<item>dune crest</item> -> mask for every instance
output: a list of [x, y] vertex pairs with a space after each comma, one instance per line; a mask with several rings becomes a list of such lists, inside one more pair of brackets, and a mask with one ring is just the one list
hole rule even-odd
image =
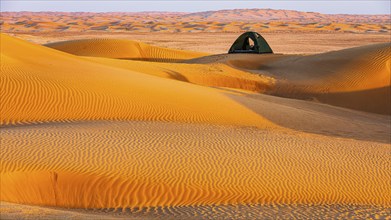
[[[114, 59], [103, 59], [107, 58], [117, 58], [125, 55], [119, 54], [130, 54], [127, 56], [142, 57], [138, 54], [139, 50], [129, 50], [124, 47], [117, 48], [118, 42], [125, 45], [135, 46], [131, 41], [111, 40], [102, 40], [103, 44], [97, 44], [92, 40], [61, 42], [62, 47], [52, 47], [57, 49], [77, 55], [92, 56], [89, 60], [105, 65], [118, 67], [151, 75], [209, 86], [225, 87], [241, 89], [292, 98], [314, 100], [333, 105], [364, 111], [383, 114], [391, 114], [391, 103], [386, 101], [391, 99], [390, 92], [390, 82], [391, 44], [377, 44], [306, 56], [296, 55], [265, 54], [261, 55], [245, 54], [230, 54], [206, 56], [185, 60], [180, 63], [135, 63], [130, 61]], [[150, 55], [149, 61], [162, 59], [154, 55]], [[107, 51], [112, 54], [101, 54], [96, 51]], [[91, 48], [87, 54], [83, 48]], [[91, 58], [97, 55], [104, 58]], [[249, 71], [256, 74], [248, 74]], [[157, 47], [147, 46], [151, 48]]]
[[[131, 41], [113, 39], [109, 39], [68, 41], [50, 44], [46, 44], [46, 46], [71, 54], [85, 56], [88, 60], [111, 67], [115, 67], [147, 74], [201, 85], [216, 87], [226, 87], [247, 90], [257, 92], [264, 92], [274, 85], [273, 79], [265, 76], [253, 74], [233, 68], [228, 65], [218, 63], [206, 65], [203, 64], [176, 62], [180, 60], [184, 61], [193, 59], [194, 57], [205, 56], [209, 54], [161, 48]], [[150, 61], [160, 61], [158, 62], [148, 62]], [[147, 63], [140, 61], [147, 61]]]
[[390, 68], [391, 60], [391, 43], [383, 43], [346, 49], [342, 50], [312, 55], [282, 55], [278, 54], [266, 55], [237, 54], [231, 55], [216, 55], [197, 58], [185, 62], [188, 63], [208, 64], [219, 63], [224, 63], [241, 70], [256, 73], [273, 79], [273, 86], [270, 86], [266, 93], [284, 97], [309, 100], [316, 100], [328, 104], [374, 113], [391, 115], [391, 96], [390, 92], [391, 84], [391, 72]]
[[390, 91], [391, 85], [391, 71], [390, 67], [391, 57], [391, 43], [378, 44], [359, 47], [321, 54], [301, 57], [278, 61], [274, 63], [268, 64], [267, 71], [271, 73], [284, 73], [277, 76], [283, 80], [277, 80], [276, 85], [270, 93], [280, 95], [286, 97], [292, 97], [306, 99], [315, 99], [321, 102], [342, 107], [375, 113], [391, 115], [391, 95]]
[[135, 41], [116, 39], [86, 39], [84, 40], [78, 40], [59, 42], [46, 44], [45, 46], [62, 51], [72, 54], [82, 56], [84, 56], [114, 58], [136, 60], [154, 61], [163, 62], [172, 62], [194, 58], [209, 55], [205, 53], [170, 49], [154, 46]]

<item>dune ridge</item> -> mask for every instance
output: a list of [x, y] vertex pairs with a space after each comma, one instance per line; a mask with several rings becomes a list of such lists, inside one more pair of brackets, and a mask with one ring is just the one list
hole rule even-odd
[[76, 55], [83, 56], [101, 57], [112, 58], [127, 59], [142, 60], [164, 62], [170, 62], [189, 59], [209, 55], [206, 53], [178, 50], [170, 49], [153, 46], [139, 42], [127, 40], [115, 39], [85, 39], [83, 40], [78, 40], [59, 42], [46, 44], [45, 46]]
[[[259, 92], [263, 92], [274, 85], [272, 78], [241, 71], [224, 64], [211, 64], [207, 65], [199, 64], [188, 64], [182, 62], [197, 57], [210, 55], [206, 53], [198, 53], [189, 51], [175, 50], [157, 47], [132, 41], [113, 39], [94, 39], [96, 40], [84, 39], [86, 40], [69, 41], [47, 44], [45, 46], [79, 56], [85, 56], [90, 61], [112, 67], [121, 68], [146, 74], [166, 78], [202, 85], [216, 87], [226, 87]], [[152, 63], [133, 62], [135, 61], [155, 61]]]
[[325, 103], [363, 111], [389, 115], [391, 114], [391, 103], [387, 100], [391, 99], [390, 91], [391, 85], [391, 72], [390, 68], [391, 60], [391, 43], [384, 43], [358, 47], [312, 55], [281, 55], [277, 54], [264, 56], [264, 55], [255, 56], [247, 54], [236, 54], [231, 56], [223, 55], [218, 55], [208, 56], [186, 61], [188, 63], [200, 63], [205, 64], [220, 63], [224, 63], [236, 68], [265, 76], [273, 79], [273, 86], [270, 86], [266, 93], [279, 96], [293, 98], [309, 100], [316, 100]]
[[[84, 53], [79, 44], [72, 41], [62, 43], [63, 47], [54, 48], [77, 55], [87, 55], [93, 57], [103, 57], [99, 59], [91, 58], [89, 59], [105, 65], [120, 67], [125, 69], [178, 80], [209, 86], [227, 87], [241, 89], [293, 98], [315, 100], [325, 103], [369, 112], [384, 114], [391, 114], [391, 103], [384, 100], [390, 100], [390, 79], [391, 47], [390, 43], [377, 44], [312, 55], [261, 55], [239, 54], [203, 56], [199, 58], [189, 59], [177, 64], [170, 63], [166, 64], [159, 63], [144, 65], [138, 65], [132, 62], [109, 59], [102, 59], [120, 57], [122, 52], [115, 49], [119, 42], [133, 46], [133, 42], [112, 40], [101, 40], [106, 43], [102, 49], [98, 43], [89, 53]], [[108, 54], [102, 54], [95, 50], [103, 50], [105, 47]], [[89, 44], [90, 40], [79, 41]], [[147, 60], [154, 60], [154, 54]], [[249, 71], [256, 74], [248, 74]], [[137, 51], [134, 53], [138, 56]]]
[[[391, 43], [385, 43], [359, 47], [312, 56], [272, 63], [265, 71], [272, 72], [285, 73], [280, 76], [283, 80], [277, 80], [276, 85], [271, 93], [287, 97], [291, 97], [307, 99], [315, 99], [321, 102], [325, 103], [374, 113], [391, 115], [391, 89], [391, 70], [390, 66], [391, 60]], [[304, 77], [297, 80], [289, 76], [296, 76]], [[307, 69], [300, 68], [300, 66], [305, 67]]]

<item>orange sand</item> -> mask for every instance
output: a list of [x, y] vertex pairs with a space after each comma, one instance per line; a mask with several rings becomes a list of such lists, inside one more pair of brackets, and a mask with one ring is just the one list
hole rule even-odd
[[391, 102], [386, 100], [391, 100], [391, 73], [391, 43], [385, 43], [358, 47], [325, 53], [305, 56], [299, 55], [261, 55], [257, 56], [245, 54], [236, 54], [231, 56], [221, 55], [213, 56], [187, 61], [190, 63], [225, 63], [233, 67], [259, 74], [274, 79], [274, 87], [266, 92], [270, 94], [286, 97], [315, 100], [325, 103], [369, 112], [384, 114], [391, 114]]
[[[1, 88], [2, 98], [1, 125], [28, 123], [41, 123], [49, 121], [102, 120], [106, 119], [115, 120], [147, 120], [197, 122], [205, 122], [254, 126], [262, 126], [270, 124], [259, 116], [228, 98], [214, 89], [202, 87], [181, 82], [154, 77], [133, 71], [126, 71], [116, 67], [98, 64], [85, 59], [45, 47], [28, 43], [2, 34], [1, 68], [2, 72]], [[241, 118], [240, 115], [247, 115]]]
[[100, 208], [113, 208], [225, 204], [303, 203], [308, 204], [373, 204], [390, 206], [389, 182], [391, 169], [389, 158], [390, 149], [388, 144], [342, 139], [325, 138], [321, 136], [250, 128], [226, 127], [209, 125], [183, 124], [160, 122], [83, 122], [72, 124], [53, 124], [11, 128], [2, 131], [3, 159], [1, 182], [1, 199], [12, 202], [67, 207]]
[[[9, 35], [38, 44], [47, 44], [61, 41], [65, 41], [100, 38], [105, 39], [130, 39], [156, 46], [174, 49], [187, 50], [202, 52], [206, 52], [212, 54], [220, 54], [227, 53], [228, 49], [237, 38], [239, 33], [220, 32], [216, 33], [211, 32], [189, 33], [185, 32], [177, 33], [160, 33], [124, 32], [109, 32], [105, 33], [97, 32], [28, 32], [24, 33], [13, 33]], [[326, 52], [339, 50], [371, 44], [383, 43], [390, 42], [389, 34], [368, 33], [364, 34], [352, 33], [317, 32], [313, 33], [284, 31], [285, 32], [264, 32], [260, 32], [270, 45], [275, 53], [282, 54], [317, 54]]]
[[60, 42], [48, 44], [49, 47], [69, 53], [82, 56], [92, 56], [125, 59], [131, 59], [135, 60], [139, 59], [151, 61], [172, 61], [189, 59], [208, 55], [205, 53], [169, 49], [151, 46], [143, 43], [126, 40], [94, 39], [96, 40], [80, 40]]
[[[90, 60], [103, 64], [158, 76], [171, 78], [203, 85], [236, 88], [259, 92], [266, 92], [270, 94], [286, 97], [305, 99], [314, 99], [329, 104], [382, 114], [391, 114], [391, 103], [383, 100], [391, 100], [390, 89], [391, 43], [384, 43], [307, 56], [291, 55], [256, 55], [242, 54], [206, 56], [198, 59], [183, 61], [187, 64], [171, 63], [167, 64], [157, 63], [151, 63], [147, 65], [140, 65], [134, 62], [115, 59], [91, 58]], [[130, 51], [122, 44], [131, 45], [139, 45], [136, 42], [110, 39], [71, 41], [63, 43], [50, 44], [47, 46], [77, 55], [112, 58], [127, 57], [124, 52]], [[159, 52], [140, 55], [139, 51], [133, 59], [144, 60], [164, 60]], [[81, 42], [86, 43], [90, 49], [88, 51], [80, 46]], [[104, 47], [107, 52], [101, 54]], [[249, 71], [257, 74], [248, 74]]]
[[[368, 100], [368, 90], [389, 89], [390, 44], [375, 45], [309, 56], [283, 55], [223, 55], [194, 58], [203, 55], [192, 52], [164, 49], [126, 40], [95, 40], [73, 41], [47, 45], [73, 54], [30, 43], [1, 34], [1, 41], [1, 149], [1, 177], [0, 200], [19, 203], [86, 208], [113, 208], [226, 204], [360, 204], [390, 207], [391, 195], [389, 188], [391, 168], [389, 157], [391, 152], [389, 135], [391, 121], [384, 93], [374, 93]], [[314, 99], [329, 104], [270, 96], [260, 92], [301, 99]], [[347, 108], [335, 107], [343, 99]], [[349, 99], [362, 101], [355, 104]], [[183, 60], [177, 64], [171, 60]], [[367, 102], [368, 108], [361, 107]]]

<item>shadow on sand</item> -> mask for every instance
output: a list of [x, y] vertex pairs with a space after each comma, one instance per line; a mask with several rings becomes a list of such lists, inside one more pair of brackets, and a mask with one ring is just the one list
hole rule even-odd
[[391, 115], [386, 115], [376, 114], [348, 109], [315, 102], [302, 100], [285, 98], [262, 94], [250, 94], [244, 93], [240, 96], [231, 94], [225, 94], [230, 98], [257, 114], [282, 127], [305, 132], [335, 137], [369, 141], [384, 143], [391, 143]]

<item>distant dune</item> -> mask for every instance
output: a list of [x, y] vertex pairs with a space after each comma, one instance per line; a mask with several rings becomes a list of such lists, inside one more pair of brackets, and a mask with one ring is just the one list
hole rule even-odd
[[256, 8], [252, 9], [234, 9], [211, 11], [190, 13], [182, 16], [194, 20], [226, 21], [245, 21], [249, 22], [254, 21], [273, 21], [277, 20], [282, 21], [311, 22], [325, 22], [348, 23], [386, 23], [390, 20], [389, 16], [385, 14], [381, 15], [361, 15], [339, 14], [325, 14], [314, 12], [308, 12], [292, 10], [259, 9]]
[[135, 41], [107, 39], [67, 41], [43, 45], [33, 44], [1, 33], [1, 145], [0, 200], [17, 203], [71, 208], [129, 210], [140, 214], [150, 209], [158, 216], [194, 217], [195, 213], [223, 213], [215, 218], [230, 218], [235, 211], [242, 215], [263, 209], [259, 206], [282, 213], [291, 208], [307, 217], [317, 217], [308, 212], [310, 206], [319, 211], [330, 210], [332, 216], [341, 215], [336, 205], [360, 215], [371, 208], [378, 218], [386, 217], [391, 204], [391, 194], [389, 190], [391, 167], [389, 157], [391, 153], [389, 132], [391, 128], [389, 97], [390, 83], [390, 44], [378, 44], [313, 55], [249, 54], [228, 54], [214, 55], [156, 47]]
[[364, 33], [389, 33], [391, 29], [389, 15], [370, 15], [326, 14], [288, 10], [258, 9], [234, 9], [232, 10], [226, 10], [199, 12], [193, 13], [173, 12], [169, 13], [161, 12], [116, 13], [64, 12], [2, 12], [2, 23], [0, 23], [2, 32], [12, 33], [39, 32], [157, 32], [172, 33], [183, 32], [240, 32], [252, 30], [266, 32], [279, 32], [283, 31], [298, 32], [341, 32]]

